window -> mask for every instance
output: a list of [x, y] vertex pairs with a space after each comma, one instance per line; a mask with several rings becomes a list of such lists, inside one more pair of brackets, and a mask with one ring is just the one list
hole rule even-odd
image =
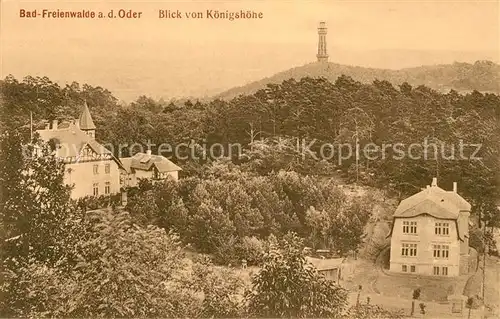
[[105, 164], [105, 174], [110, 174], [110, 164]]
[[417, 232], [417, 222], [415, 221], [411, 222], [410, 223], [410, 233], [412, 234], [416, 234]]
[[406, 234], [416, 234], [417, 232], [417, 222], [415, 221], [403, 221], [403, 233]]
[[98, 183], [93, 183], [93, 194], [94, 196], [98, 196], [99, 194]]
[[108, 181], [106, 182], [105, 183], [105, 194], [110, 194], [110, 182]]
[[440, 245], [433, 245], [433, 257], [436, 258], [440, 258]]
[[448, 236], [449, 234], [449, 223], [437, 222], [439, 223], [435, 223], [435, 234], [437, 235]]
[[91, 149], [88, 146], [84, 148], [82, 152], [84, 157], [89, 157], [93, 155], [93, 153]]
[[434, 258], [441, 258], [448, 259], [449, 257], [449, 246], [447, 245], [433, 245], [433, 254]]
[[407, 265], [402, 265], [402, 272], [407, 272]]
[[416, 269], [415, 265], [411, 265], [413, 266], [410, 266], [410, 272], [414, 273], [416, 270]]
[[435, 275], [439, 275], [439, 267], [435, 267], [437, 266], [433, 267], [433, 274]]
[[449, 223], [443, 223], [442, 226], [442, 235], [446, 235], [445, 236], [449, 235]]
[[449, 246], [447, 245], [442, 245], [442, 257], [447, 259], [448, 257], [449, 259]]
[[442, 275], [447, 276], [448, 274], [448, 267], [442, 267]]
[[96, 164], [94, 165], [93, 166], [93, 171], [94, 175], [97, 175], [98, 174], [98, 170], [99, 166], [100, 165]]
[[405, 243], [403, 243], [402, 246], [401, 254], [402, 256], [406, 256], [415, 257], [417, 254], [417, 244]]
[[448, 267], [446, 266], [442, 267], [434, 266], [433, 269], [433, 273], [434, 275], [438, 275], [447, 276], [448, 274]]
[[435, 223], [435, 233], [436, 235], [440, 235], [441, 233], [441, 223]]

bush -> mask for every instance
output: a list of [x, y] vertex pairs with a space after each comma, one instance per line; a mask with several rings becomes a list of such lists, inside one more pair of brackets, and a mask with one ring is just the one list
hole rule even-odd
[[91, 196], [84, 197], [77, 200], [77, 207], [85, 211], [89, 210], [93, 210], [108, 207], [115, 207], [121, 205], [121, 194], [115, 194], [111, 195]]
[[213, 255], [215, 263], [223, 265], [233, 264], [234, 265], [240, 265], [244, 259], [248, 265], [260, 265], [264, 255], [266, 244], [265, 242], [255, 237], [248, 237], [238, 238], [232, 235], [230, 238], [219, 245]]
[[403, 310], [395, 311], [390, 311], [383, 308], [377, 305], [358, 305], [350, 308], [345, 315], [345, 318], [354, 319], [397, 319], [404, 318]]
[[259, 265], [262, 263], [265, 251], [266, 244], [261, 240], [255, 237], [243, 237], [240, 241], [237, 248], [239, 260], [246, 260], [248, 265]]

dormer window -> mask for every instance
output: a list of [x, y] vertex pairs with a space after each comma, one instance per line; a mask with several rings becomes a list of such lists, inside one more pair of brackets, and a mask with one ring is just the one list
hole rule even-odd
[[417, 232], [417, 222], [415, 221], [403, 221], [403, 233], [406, 234], [416, 234]]

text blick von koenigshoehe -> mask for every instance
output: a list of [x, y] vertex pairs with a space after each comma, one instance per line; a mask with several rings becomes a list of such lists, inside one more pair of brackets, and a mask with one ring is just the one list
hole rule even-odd
[[226, 20], [253, 19], [263, 19], [263, 13], [250, 10], [229, 11], [229, 10], [222, 11], [218, 10], [213, 10], [209, 9], [204, 11], [196, 11], [192, 12], [186, 11], [185, 12], [178, 10], [158, 10], [159, 18], [170, 19], [203, 19]]

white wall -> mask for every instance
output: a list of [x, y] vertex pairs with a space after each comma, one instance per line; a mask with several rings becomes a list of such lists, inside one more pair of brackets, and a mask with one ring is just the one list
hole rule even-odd
[[[120, 192], [119, 168], [116, 162], [112, 160], [103, 160], [105, 161], [88, 162], [74, 163], [65, 165], [65, 175], [64, 182], [67, 184], [74, 184], [74, 187], [72, 191], [71, 197], [75, 199], [87, 196], [93, 196], [93, 184], [98, 182], [99, 191], [99, 195], [105, 195], [105, 182], [110, 181], [110, 193], [112, 194]], [[93, 165], [99, 165], [98, 174], [94, 176]], [[110, 164], [110, 174], [105, 173], [105, 164]], [[71, 168], [71, 174], [69, 171]]]
[[[433, 267], [437, 266], [441, 267], [448, 266], [448, 276], [455, 276], [459, 274], [460, 248], [460, 244], [457, 235], [456, 224], [454, 220], [445, 221], [437, 219], [428, 215], [421, 215], [413, 218], [395, 218], [391, 241], [390, 270], [396, 272], [402, 272], [402, 265], [408, 265], [408, 273], [410, 273], [410, 266], [415, 265], [417, 274], [433, 275]], [[433, 257], [433, 244], [444, 244], [449, 246], [449, 257], [446, 259]], [[417, 257], [405, 257], [401, 255], [402, 242], [407, 243], [417, 243]], [[448, 222], [450, 226], [449, 231], [449, 235], [445, 236], [434, 235], [435, 222]], [[403, 234], [403, 221], [417, 221], [417, 234]]]

